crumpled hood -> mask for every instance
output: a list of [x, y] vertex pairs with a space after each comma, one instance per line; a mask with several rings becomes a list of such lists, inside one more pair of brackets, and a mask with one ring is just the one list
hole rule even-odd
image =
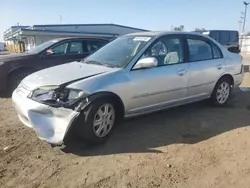
[[22, 82], [28, 90], [34, 90], [34, 89], [42, 86], [53, 85], [61, 85], [65, 83], [80, 79], [84, 79], [84, 78], [107, 72], [116, 70], [116, 69], [98, 65], [88, 64], [77, 62], [72, 62], [70, 63], [61, 65], [42, 70], [34, 73], [26, 77]]

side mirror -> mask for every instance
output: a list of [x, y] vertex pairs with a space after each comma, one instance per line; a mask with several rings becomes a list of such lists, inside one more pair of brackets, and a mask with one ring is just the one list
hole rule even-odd
[[156, 58], [152, 57], [148, 57], [146, 58], [140, 59], [133, 68], [134, 69], [146, 68], [155, 67], [158, 65], [158, 60]]
[[233, 46], [229, 47], [228, 46], [228, 51], [232, 52], [233, 53], [240, 53], [241, 50], [237, 47]]
[[47, 56], [52, 55], [56, 52], [55, 51], [51, 49], [48, 49], [46, 52], [46, 54]]

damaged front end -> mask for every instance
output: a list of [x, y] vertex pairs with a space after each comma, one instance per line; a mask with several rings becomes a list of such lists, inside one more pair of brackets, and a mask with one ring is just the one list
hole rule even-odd
[[30, 92], [26, 95], [20, 92], [21, 88], [17, 88], [13, 93], [12, 98], [13, 104], [19, 118], [23, 124], [33, 129], [36, 133], [39, 138], [49, 143], [56, 145], [60, 145], [64, 142], [64, 138], [82, 110], [90, 104], [88, 97], [89, 94], [79, 90], [67, 88], [65, 84], [60, 86], [46, 86], [40, 87]]
[[48, 105], [52, 107], [57, 108], [61, 107], [73, 110], [77, 112], [81, 111], [84, 107], [86, 107], [89, 103], [87, 96], [89, 96], [89, 93], [86, 93], [81, 90], [67, 88], [65, 85], [61, 85], [63, 86], [46, 86], [40, 87], [31, 92], [28, 96], [28, 98], [43, 104]]

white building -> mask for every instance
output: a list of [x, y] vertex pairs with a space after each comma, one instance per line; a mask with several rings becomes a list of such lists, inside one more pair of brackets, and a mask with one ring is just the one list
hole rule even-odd
[[245, 53], [250, 54], [250, 36], [241, 36], [240, 40], [241, 48], [241, 53]]
[[9, 44], [13, 44], [21, 41], [24, 42], [26, 50], [28, 50], [38, 45], [47, 41], [55, 38], [66, 37], [75, 37], [79, 36], [86, 37], [92, 37], [113, 38], [122, 35], [130, 33], [137, 32], [147, 31], [147, 30], [136, 28], [125, 26], [114, 24], [61, 24], [57, 25], [44, 25], [22, 26], [12, 26], [11, 28], [4, 32], [4, 40]]

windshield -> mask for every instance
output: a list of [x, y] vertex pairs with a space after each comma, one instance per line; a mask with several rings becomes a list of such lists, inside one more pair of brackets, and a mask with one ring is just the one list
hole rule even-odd
[[86, 63], [95, 63], [102, 64], [106, 65], [110, 67], [115, 67], [122, 68], [126, 66], [141, 50], [152, 38], [153, 37], [148, 37], [142, 36], [144, 37], [136, 36], [124, 36], [116, 39], [100, 49], [93, 54], [88, 57], [83, 61]]
[[34, 54], [39, 53], [50, 46], [59, 41], [55, 40], [51, 40], [49, 41], [48, 41], [37, 46], [29, 51], [27, 52], [30, 54]]

